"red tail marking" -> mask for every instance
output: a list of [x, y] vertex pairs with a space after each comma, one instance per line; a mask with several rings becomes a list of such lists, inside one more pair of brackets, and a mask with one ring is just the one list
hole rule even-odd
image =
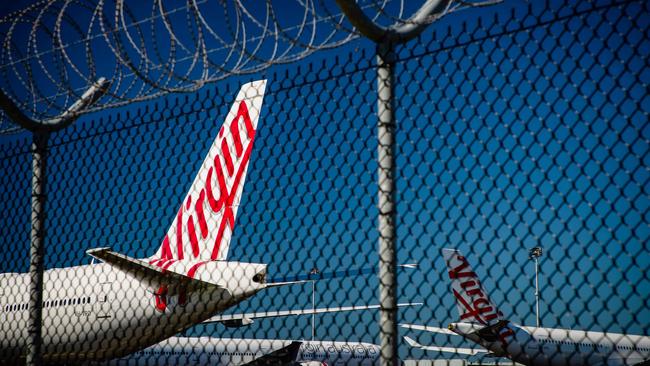
[[161, 285], [158, 290], [158, 291], [154, 293], [155, 297], [156, 309], [161, 312], [164, 312], [167, 306], [167, 300], [166, 296], [168, 291], [166, 286], [165, 285]]
[[243, 118], [245, 123], [246, 128], [249, 139], [253, 139], [253, 138], [255, 134], [255, 130], [253, 126], [252, 125], [252, 121], [250, 117], [246, 103], [243, 101], [241, 101], [239, 107], [237, 114], [237, 115], [233, 121], [237, 121], [239, 118]]
[[495, 319], [499, 316], [494, 312], [494, 309], [486, 298], [479, 298], [473, 301], [472, 305], [460, 294], [456, 290], [452, 290], [454, 295], [467, 311], [467, 312], [461, 315], [461, 320], [466, 319], [472, 317], [477, 321], [482, 324], [486, 324], [490, 321]]
[[191, 246], [192, 250], [192, 252], [195, 258], [198, 257], [200, 251], [199, 247], [198, 242], [196, 231], [194, 226], [194, 222], [192, 216], [190, 216], [188, 220], [188, 233]]
[[[468, 312], [461, 315], [461, 319], [472, 317], [481, 323], [486, 324], [492, 320], [497, 319], [500, 315], [499, 311], [495, 309], [482, 291], [481, 284], [478, 280], [475, 272], [468, 270], [469, 265], [465, 257], [456, 254], [456, 259], [461, 263], [448, 272], [450, 278], [453, 279], [467, 278], [460, 283], [460, 286], [469, 297], [479, 297], [470, 304], [465, 298], [454, 289], [453, 293], [458, 300]], [[465, 273], [461, 271], [467, 270]]]
[[211, 257], [212, 260], [216, 260], [218, 256], [219, 251], [221, 242], [225, 229], [226, 224], [229, 224], [231, 231], [234, 229], [234, 218], [231, 206], [226, 206], [223, 218], [218, 229], [217, 235], [213, 249]]
[[166, 271], [171, 265], [177, 261], [176, 259], [170, 259], [165, 262], [163, 262], [159, 263], [159, 267], [164, 271]]
[[[202, 238], [205, 239], [208, 234], [208, 229], [204, 211], [204, 207], [203, 207], [205, 199], [205, 189], [202, 189], [200, 193], [199, 197], [196, 203], [195, 210], [197, 214], [197, 218], [201, 232]], [[194, 253], [195, 258], [198, 256], [198, 252]]]
[[223, 203], [222, 199], [226, 198], [223, 216], [217, 234], [211, 257], [215, 261], [218, 257], [219, 251], [226, 226], [228, 224], [232, 233], [235, 221], [232, 207], [241, 179], [250, 159], [250, 155], [254, 144], [255, 131], [252, 124], [246, 103], [242, 101], [239, 106], [237, 114], [231, 123], [231, 129], [238, 124], [239, 118], [243, 118], [246, 126], [248, 136], [250, 140], [240, 163], [230, 192], [228, 192], [226, 185], [221, 186], [220, 199], [222, 205]]
[[194, 278], [195, 275], [198, 268], [205, 264], [209, 262], [210, 261], [203, 261], [195, 264], [190, 268], [187, 274], [188, 277], [193, 278]]
[[231, 123], [230, 128], [231, 134], [233, 138], [234, 143], [237, 156], [241, 155], [243, 151], [242, 141], [241, 140], [237, 118], [235, 118], [235, 120]]
[[[226, 199], [227, 188], [224, 176], [221, 167], [219, 156], [216, 156], [214, 160], [214, 170], [212, 166], [208, 172], [206, 183], [206, 191], [209, 205], [214, 212], [219, 212], [224, 203]], [[212, 175], [213, 171], [217, 171], [216, 172], [220, 195], [218, 200], [215, 199], [213, 194], [212, 187]]]
[[161, 260], [173, 258], [173, 256], [170, 247], [168, 234], [167, 236], [166, 234], [162, 244], [161, 256]]
[[477, 281], [470, 280], [463, 282], [460, 284], [461, 286], [466, 292], [469, 296], [474, 296], [485, 297], [481, 289], [481, 284]]
[[[234, 228], [235, 220], [232, 205], [236, 196], [242, 176], [248, 164], [256, 131], [253, 127], [246, 103], [242, 100], [239, 105], [237, 114], [230, 123], [229, 128], [232, 134], [236, 154], [235, 158], [239, 158], [243, 151], [230, 192], [227, 186], [225, 175], [227, 170], [228, 177], [232, 177], [235, 169], [233, 157], [228, 147], [228, 140], [224, 136], [225, 125], [220, 129], [219, 134], [223, 156], [223, 166], [219, 155], [214, 156], [214, 165], [209, 168], [204, 188], [200, 192], [195, 204], [196, 215], [202, 238], [206, 239], [210, 230], [207, 223], [204, 206], [206, 196], [211, 210], [215, 213], [219, 213], [223, 209], [223, 214], [218, 228], [217, 235], [211, 255], [212, 259], [217, 259], [226, 226], [230, 226], [231, 232]], [[183, 206], [182, 204], [177, 216], [176, 241], [178, 259], [184, 259], [183, 240], [183, 225], [186, 225], [193, 255], [196, 259], [200, 254], [201, 248], [199, 247], [197, 229], [195, 225], [193, 216], [189, 215], [186, 223], [183, 222]], [[169, 245], [169, 238], [167, 235], [162, 245], [161, 259], [174, 258]], [[239, 119], [243, 119], [246, 129], [246, 133], [250, 140], [244, 151], [239, 128]], [[217, 200], [214, 195], [213, 174], [216, 174], [216, 186], [218, 186], [219, 196]], [[191, 192], [185, 204], [185, 210], [189, 210], [192, 200]]]
[[233, 176], [232, 175], [234, 171], [234, 167], [233, 163], [227, 143], [227, 140], [224, 138], [221, 143], [221, 148], [226, 166], [229, 176]]
[[227, 194], [227, 200], [226, 205], [224, 208], [224, 214], [218, 231], [217, 236], [211, 257], [214, 261], [218, 256], [221, 242], [227, 222], [229, 224], [231, 231], [233, 231], [235, 222], [234, 215], [232, 209], [232, 205], [236, 196], [237, 190], [244, 172], [247, 166], [253, 146], [254, 138], [254, 132], [251, 140], [247, 147], [236, 175], [231, 192], [222, 191], [222, 195]]
[[453, 294], [458, 300], [465, 308], [468, 312], [461, 314], [460, 319], [462, 320], [467, 318], [472, 317], [480, 323], [482, 324], [486, 324], [485, 322], [480, 316], [477, 309], [475, 309], [455, 290], [453, 290]]
[[476, 276], [475, 272], [471, 271], [465, 272], [461, 272], [462, 270], [467, 268], [469, 265], [468, 261], [462, 256], [456, 256], [456, 257], [460, 262], [461, 260], [461, 264], [454, 268], [452, 270], [448, 272], [450, 279], [457, 279], [463, 277], [476, 277]]

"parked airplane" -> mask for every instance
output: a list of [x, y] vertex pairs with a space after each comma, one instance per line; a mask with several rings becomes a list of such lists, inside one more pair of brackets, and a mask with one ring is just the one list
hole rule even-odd
[[157, 344], [134, 353], [126, 357], [109, 361], [107, 365], [222, 365], [227, 366], [248, 365], [298, 365], [303, 366], [330, 365], [377, 365], [380, 352], [379, 346], [370, 343], [352, 342], [317, 341], [299, 341], [272, 339], [249, 339], [194, 337], [171, 337]]
[[452, 292], [456, 300], [460, 316], [460, 322], [451, 323], [447, 329], [405, 324], [404, 328], [425, 330], [438, 333], [459, 335], [485, 348], [476, 349], [453, 348], [449, 350], [438, 349], [445, 347], [423, 346], [409, 338], [407, 342], [413, 346], [427, 350], [459, 353], [468, 355], [486, 352], [493, 356], [507, 358], [526, 365], [564, 366], [575, 365], [650, 365], [650, 337], [615, 333], [522, 326], [508, 321], [490, 299], [466, 259], [460, 252], [450, 249], [443, 249], [443, 254], [448, 268], [452, 286]]
[[[242, 339], [199, 337], [172, 337], [155, 345], [121, 358], [99, 363], [97, 365], [185, 365], [289, 365], [373, 365], [378, 362], [379, 352], [378, 346], [369, 343], [320, 341], [304, 341], [269, 339]], [[238, 314], [220, 314], [203, 321], [203, 323], [220, 323], [228, 327], [238, 327], [250, 325], [256, 320], [266, 318], [275, 318], [291, 316], [346, 312], [363, 310], [378, 309], [380, 305], [356, 305], [340, 307], [272, 311]], [[423, 303], [400, 303], [397, 307], [419, 306]]]
[[[265, 283], [266, 264], [226, 261], [255, 136], [266, 84], [265, 80], [243, 84], [232, 106], [156, 254], [146, 259], [132, 258], [105, 248], [87, 250], [88, 254], [105, 263], [51, 269], [44, 272], [42, 347], [44, 360], [58, 362], [78, 362], [119, 357], [150, 346], [218, 313], [270, 286], [281, 285]], [[29, 279], [27, 274], [6, 273], [0, 275], [0, 362], [8, 362], [25, 357], [28, 330]]]

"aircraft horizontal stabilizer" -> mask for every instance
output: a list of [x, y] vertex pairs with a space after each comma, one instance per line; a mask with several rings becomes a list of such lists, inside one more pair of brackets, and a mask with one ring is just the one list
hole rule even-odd
[[[203, 323], [222, 323], [227, 326], [240, 326], [252, 324], [254, 319], [258, 319], [276, 317], [280, 317], [317, 314], [354, 311], [359, 310], [378, 309], [380, 305], [361, 305], [359, 306], [336, 307], [328, 308], [306, 309], [261, 312], [241, 314], [220, 314], [203, 321]], [[422, 303], [402, 303], [397, 305], [398, 307], [417, 306], [422, 305]]]
[[432, 326], [428, 326], [409, 324], [399, 324], [400, 327], [407, 329], [426, 331], [435, 333], [451, 335], [458, 335], [458, 334], [452, 331], [447, 328], [444, 328]]
[[428, 351], [434, 351], [451, 353], [467, 355], [474, 355], [483, 353], [487, 353], [488, 351], [484, 349], [464, 348], [450, 347], [428, 346], [424, 346], [420, 344], [414, 340], [406, 336], [404, 336], [405, 341], [412, 347]]
[[269, 282], [265, 284], [267, 288], [274, 287], [278, 287], [287, 285], [300, 284], [311, 282], [313, 282], [310, 280], [297, 280], [293, 281], [275, 282]]
[[509, 322], [506, 320], [500, 320], [495, 324], [484, 327], [480, 329], [475, 332], [480, 338], [485, 340], [489, 342], [495, 342], [500, 339], [500, 334], [502, 329], [507, 326]]
[[190, 292], [198, 290], [217, 286], [200, 280], [191, 278], [181, 274], [165, 270], [140, 260], [112, 251], [111, 248], [106, 247], [87, 250], [87, 254], [127, 273], [157, 288], [162, 285], [166, 286], [169, 295], [174, 295], [181, 289], [186, 292]]

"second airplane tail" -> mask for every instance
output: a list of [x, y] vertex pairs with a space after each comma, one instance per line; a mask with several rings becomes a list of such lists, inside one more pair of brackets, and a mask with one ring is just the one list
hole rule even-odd
[[457, 250], [452, 249], [443, 249], [443, 254], [448, 271], [448, 275], [451, 281], [451, 289], [456, 301], [457, 306], [460, 316], [460, 321], [470, 323], [479, 323], [485, 325], [493, 324], [503, 319], [503, 315], [489, 298], [482, 286], [476, 274], [472, 269], [466, 258]]

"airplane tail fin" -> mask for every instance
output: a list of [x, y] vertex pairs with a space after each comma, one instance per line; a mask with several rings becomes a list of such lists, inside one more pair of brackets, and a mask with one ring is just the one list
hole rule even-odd
[[503, 315], [489, 298], [482, 286], [476, 274], [472, 269], [466, 258], [459, 251], [452, 249], [443, 249], [443, 254], [448, 270], [448, 274], [451, 281], [451, 289], [455, 298], [460, 317], [460, 322], [478, 323], [486, 325], [493, 324], [502, 319]]
[[225, 260], [227, 256], [256, 132], [266, 84], [266, 79], [243, 84], [206, 156], [160, 247], [154, 256], [149, 258], [150, 263], [158, 265], [178, 260], [189, 259], [198, 261]]

